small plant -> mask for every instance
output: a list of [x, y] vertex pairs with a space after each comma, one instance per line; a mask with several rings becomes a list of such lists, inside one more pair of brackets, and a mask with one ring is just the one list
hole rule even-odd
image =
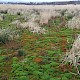
[[69, 15], [67, 16], [68, 20], [72, 19], [74, 16], [73, 15]]
[[3, 60], [6, 61], [8, 61], [12, 58], [10, 56], [6, 56]]
[[17, 15], [21, 15], [21, 13], [19, 12], [17, 12]]
[[12, 61], [15, 62], [19, 61], [18, 60], [18, 58], [17, 57], [13, 57]]
[[68, 10], [66, 9], [61, 11], [61, 16], [64, 16], [66, 11]]
[[29, 78], [25, 76], [21, 76], [19, 80], [29, 80]]
[[1, 54], [3, 50], [1, 48], [0, 50], [0, 54]]
[[0, 13], [7, 14], [9, 12], [6, 10], [1, 10]]
[[55, 52], [50, 50], [49, 50], [46, 52], [50, 55], [56, 54], [55, 53]]
[[69, 80], [67, 77], [63, 76], [61, 80]]
[[11, 40], [18, 39], [20, 34], [20, 32], [19, 31], [21, 30], [16, 30], [16, 29], [10, 27], [9, 29], [9, 27], [5, 29], [0, 29], [0, 43], [1, 43], [5, 44], [6, 42]]
[[19, 50], [18, 52], [18, 56], [24, 56], [26, 54], [24, 50]]
[[3, 60], [7, 57], [5, 56], [0, 56], [0, 62], [5, 61]]

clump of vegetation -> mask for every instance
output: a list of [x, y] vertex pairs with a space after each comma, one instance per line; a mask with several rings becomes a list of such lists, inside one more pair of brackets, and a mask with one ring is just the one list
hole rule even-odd
[[0, 43], [4, 43], [4, 45], [7, 41], [14, 40], [15, 38], [19, 38], [19, 34], [20, 34], [19, 30], [12, 29], [8, 28], [4, 29], [6, 28], [2, 28], [1, 30], [0, 28]]
[[23, 50], [19, 50], [18, 52], [18, 56], [25, 56], [26, 52]]
[[74, 42], [72, 46], [72, 50], [71, 48], [70, 52], [67, 52], [64, 60], [66, 62], [70, 62], [72, 65], [73, 63], [73, 65], [76, 69], [78, 74], [80, 74], [80, 72], [78, 68], [79, 66], [80, 68], [79, 64], [80, 58], [80, 50], [79, 52], [80, 44], [79, 46], [80, 38], [80, 34], [78, 37]]
[[21, 15], [21, 13], [19, 12], [17, 12], [17, 15]]
[[79, 15], [75, 16], [70, 20], [68, 22], [66, 26], [69, 28], [74, 29], [80, 29], [80, 15], [78, 16]]
[[7, 10], [1, 10], [0, 13], [5, 14], [9, 13], [8, 12]]
[[62, 10], [61, 9], [61, 13], [60, 11], [62, 18], [64, 16], [66, 11], [68, 10], [66, 9]]

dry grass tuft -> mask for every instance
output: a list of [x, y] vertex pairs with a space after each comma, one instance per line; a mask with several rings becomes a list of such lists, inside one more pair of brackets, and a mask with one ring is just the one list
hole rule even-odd
[[77, 73], [80, 74], [78, 67], [80, 64], [80, 34], [78, 37], [74, 42], [72, 46], [72, 50], [71, 48], [70, 52], [67, 52], [64, 60], [66, 62], [71, 62], [69, 63], [73, 64], [73, 66], [77, 69]]
[[80, 15], [76, 15], [78, 16], [74, 16], [70, 21], [69, 20], [67, 24], [68, 28], [73, 29], [80, 29]]

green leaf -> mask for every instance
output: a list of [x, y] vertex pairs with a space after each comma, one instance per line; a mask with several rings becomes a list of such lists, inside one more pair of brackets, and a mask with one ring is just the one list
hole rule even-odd
[[33, 74], [36, 75], [42, 75], [42, 72], [38, 71], [33, 71]]
[[0, 54], [1, 54], [3, 50], [1, 48], [0, 50]]
[[19, 80], [29, 80], [29, 78], [25, 76], [21, 76]]
[[55, 66], [54, 67], [59, 65], [60, 64], [54, 61], [53, 60], [50, 64], [51, 66]]
[[60, 78], [50, 78], [50, 80], [60, 80]]
[[69, 80], [67, 77], [63, 76], [61, 80]]
[[64, 73], [64, 76], [70, 79], [72, 78], [72, 74], [70, 73]]
[[44, 73], [42, 77], [41, 76], [42, 80], [49, 80], [50, 79], [50, 75], [49, 75], [46, 73]]
[[48, 50], [47, 53], [51, 55], [54, 54], [54, 51]]

